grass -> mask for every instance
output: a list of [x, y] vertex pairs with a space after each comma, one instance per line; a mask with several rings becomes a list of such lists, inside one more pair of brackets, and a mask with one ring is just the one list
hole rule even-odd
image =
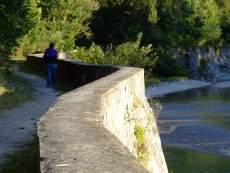
[[16, 75], [9, 71], [5, 70], [1, 70], [0, 73], [0, 111], [7, 109], [13, 108], [19, 106], [20, 104], [33, 98], [33, 91], [29, 81], [26, 80]]
[[0, 173], [38, 173], [40, 172], [39, 149], [38, 140], [36, 137], [33, 141], [24, 146], [24, 148], [16, 152], [12, 155], [8, 157], [7, 161], [2, 165], [0, 165]]
[[177, 80], [176, 81], [180, 80], [179, 81], [183, 80], [187, 80], [188, 78], [185, 76], [173, 76], [171, 77], [166, 77], [168, 78], [164, 77], [159, 77], [149, 78], [145, 78], [145, 84], [146, 86], [151, 85], [158, 84], [164, 82], [169, 82]]
[[[29, 81], [16, 75], [11, 71], [7, 68], [2, 67], [1, 69], [0, 67], [0, 112], [4, 110], [14, 108], [27, 101], [34, 98], [33, 91], [32, 87]], [[7, 157], [7, 162], [2, 165], [0, 165], [0, 173], [37, 173], [39, 169], [38, 152], [39, 152], [38, 147], [38, 141], [39, 140], [35, 139], [20, 150], [15, 153], [14, 154]]]

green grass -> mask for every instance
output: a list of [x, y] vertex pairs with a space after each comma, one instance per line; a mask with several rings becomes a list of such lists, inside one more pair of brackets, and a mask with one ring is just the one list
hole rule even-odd
[[[0, 71], [0, 111], [2, 111], [6, 109], [9, 109], [14, 108], [27, 101], [34, 98], [33, 91], [33, 90], [29, 81], [16, 75], [7, 68], [1, 68]], [[39, 169], [38, 148], [38, 142], [36, 138], [35, 140], [24, 146], [23, 149], [13, 154], [8, 157], [6, 162], [2, 165], [0, 165], [0, 173], [37, 173]]]
[[40, 171], [39, 150], [38, 139], [36, 138], [31, 142], [26, 145], [25, 146], [24, 148], [16, 152], [12, 155], [8, 157], [7, 161], [2, 165], [0, 165], [0, 173], [39, 173]]
[[7, 109], [13, 108], [19, 106], [20, 104], [33, 98], [33, 91], [29, 81], [26, 80], [16, 75], [9, 71], [5, 70], [1, 70], [0, 75], [0, 111]]
[[179, 81], [183, 80], [187, 80], [189, 79], [185, 76], [174, 76], [166, 78], [162, 77], [146, 78], [145, 79], [145, 84], [146, 86], [151, 85], [160, 84], [158, 83], [167, 82], [176, 81], [180, 80]]

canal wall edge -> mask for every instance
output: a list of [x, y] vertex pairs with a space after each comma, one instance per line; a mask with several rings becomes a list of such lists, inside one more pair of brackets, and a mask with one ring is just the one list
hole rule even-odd
[[[144, 95], [144, 73], [143, 69], [127, 67], [91, 65], [67, 60], [63, 60], [59, 62], [60, 73], [67, 73], [59, 75], [67, 76], [69, 72], [73, 77], [69, 78], [70, 82], [75, 82], [77, 88], [60, 96], [55, 103], [38, 122], [38, 133], [40, 149], [40, 164], [41, 172], [56, 172], [137, 172], [153, 172], [164, 173], [168, 172], [161, 146], [161, 144], [155, 118], [151, 109]], [[27, 56], [27, 62], [31, 65], [43, 65], [42, 59], [34, 56]], [[141, 159], [141, 164], [136, 158]]]

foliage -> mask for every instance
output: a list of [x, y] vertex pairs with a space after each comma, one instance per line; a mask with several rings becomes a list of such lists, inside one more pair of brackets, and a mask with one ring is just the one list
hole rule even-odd
[[1, 18], [0, 23], [0, 56], [1, 62], [0, 60], [0, 65], [3, 65], [7, 60], [12, 52], [14, 47], [18, 45], [17, 43], [17, 39], [27, 33], [34, 25], [37, 21], [38, 17], [38, 12], [36, 8], [36, 1], [34, 0], [16, 0], [12, 1], [6, 0], [1, 0], [0, 9], [0, 14]]
[[110, 47], [110, 50], [108, 54], [107, 53], [107, 58], [106, 62], [110, 64], [113, 64], [126, 65], [144, 68], [154, 68], [157, 57], [152, 54], [152, 45], [144, 46], [140, 46], [142, 35], [140, 34], [135, 42], [127, 42], [117, 46], [117, 47], [114, 48], [114, 52]]
[[111, 0], [99, 0], [100, 8], [94, 12], [92, 17], [90, 20], [90, 27], [93, 34], [93, 41], [97, 44], [104, 46], [111, 44], [116, 46], [121, 44], [125, 42], [134, 41], [138, 33], [142, 32], [144, 36], [143, 40], [148, 40], [148, 37], [154, 33], [150, 33], [152, 29], [151, 28], [152, 24], [156, 22], [157, 18], [156, 10], [155, 6], [156, 4], [156, 0], [115, 0], [117, 1]]
[[162, 51], [158, 53], [160, 58], [158, 60], [156, 64], [156, 73], [161, 76], [167, 77], [172, 76], [186, 76], [186, 71], [185, 67], [181, 66], [176, 58], [173, 58], [173, 56], [170, 51]]
[[20, 49], [23, 50], [24, 54], [32, 53], [36, 50], [44, 50], [48, 46], [50, 42], [54, 42], [58, 50], [63, 51], [68, 51], [66, 52], [72, 51], [75, 47], [76, 36], [82, 33], [89, 37], [90, 37], [89, 26], [88, 28], [88, 23], [85, 23], [86, 19], [90, 17], [92, 11], [97, 8], [97, 2], [90, 0], [49, 0], [41, 0], [39, 3], [37, 8], [39, 8], [41, 12], [40, 16], [40, 20], [38, 24], [33, 29], [33, 30], [28, 33], [28, 35], [21, 40], [21, 45]]
[[180, 47], [185, 47], [189, 45], [191, 46], [196, 45], [201, 45], [210, 44], [218, 42], [221, 34], [219, 18], [218, 17], [218, 10], [217, 5], [214, 0], [205, 0], [207, 1], [195, 0], [188, 1], [180, 0], [163, 0], [158, 2], [157, 6], [159, 19], [156, 26], [159, 36], [155, 38], [156, 42], [158, 39], [159, 44], [164, 47]]
[[101, 47], [96, 45], [96, 44], [93, 43], [90, 47], [91, 48], [87, 49], [80, 47], [75, 47], [77, 48], [70, 53], [70, 54], [73, 58], [74, 59], [90, 63], [97, 64], [102, 64], [106, 62], [104, 62], [105, 60], [105, 54]]
[[218, 12], [220, 19], [221, 28], [222, 32], [222, 38], [224, 41], [224, 43], [230, 45], [230, 1], [228, 0], [216, 0], [218, 7]]
[[19, 105], [20, 104], [27, 100], [32, 98], [32, 89], [28, 82], [28, 81], [25, 80], [17, 76], [16, 76], [11, 72], [4, 70], [0, 70], [0, 110], [12, 108]]
[[220, 23], [218, 13], [218, 7], [215, 0], [204, 0], [206, 1], [200, 0], [192, 0], [191, 3], [192, 8], [195, 13], [193, 17], [194, 19], [194, 31], [193, 35], [195, 36], [195, 40], [198, 45], [213, 44], [218, 43], [220, 38], [221, 32], [220, 27]]
[[134, 134], [137, 140], [137, 153], [138, 159], [144, 163], [145, 165], [148, 160], [149, 154], [148, 150], [147, 145], [145, 134], [145, 128], [141, 127], [143, 126], [136, 125], [134, 129]]
[[165, 82], [180, 81], [186, 80], [189, 79], [185, 76], [171, 76], [167, 78], [163, 77], [162, 79], [162, 77], [146, 78], [145, 79], [145, 86], [149, 87], [147, 86], [151, 85], [155, 85]]
[[157, 22], [156, 29], [155, 29], [158, 34], [156, 35], [154, 39], [157, 44], [159, 44], [164, 47], [170, 47], [183, 46], [187, 44], [191, 44], [193, 41], [191, 33], [192, 27], [192, 16], [194, 13], [191, 7], [187, 1], [181, 0], [162, 0], [157, 3], [157, 7], [159, 19]]
[[[0, 38], [0, 55], [7, 51], [10, 55], [18, 40], [21, 47], [17, 49], [16, 56], [22, 57], [37, 50], [43, 50], [48, 47], [50, 42], [54, 42], [58, 50], [66, 52], [76, 59], [93, 63], [107, 63], [136, 66], [144, 68], [152, 75], [157, 72], [159, 75], [162, 71], [164, 76], [184, 74], [184, 70], [178, 65], [168, 52], [170, 49], [180, 47], [183, 51], [195, 46], [200, 46], [224, 44], [229, 43], [229, 38], [230, 4], [228, 0], [163, 0], [159, 1], [155, 0], [43, 0], [35, 1], [21, 0], [9, 1], [3, 0], [0, 6], [0, 12], [2, 19], [0, 22], [1, 29]], [[135, 40], [138, 33], [143, 33], [140, 41]], [[19, 39], [18, 38], [27, 33], [29, 34]], [[0, 61], [2, 63], [6, 61]]]
[[202, 73], [207, 67], [207, 63], [205, 59], [201, 59], [200, 62], [200, 67], [199, 69]]
[[72, 56], [79, 60], [91, 63], [100, 64], [108, 64], [123, 65], [139, 67], [148, 69], [153, 68], [155, 68], [155, 65], [157, 58], [155, 54], [152, 54], [152, 45], [144, 46], [140, 46], [140, 43], [142, 38], [142, 34], [139, 34], [137, 40], [134, 42], [127, 42], [122, 44], [115, 47], [111, 45], [107, 47], [104, 51], [101, 47], [93, 43], [91, 47], [89, 49], [79, 48], [72, 52]]

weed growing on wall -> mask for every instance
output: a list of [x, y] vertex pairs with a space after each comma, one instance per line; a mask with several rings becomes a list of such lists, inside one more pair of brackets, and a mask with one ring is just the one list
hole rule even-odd
[[147, 147], [147, 143], [145, 135], [145, 128], [139, 125], [136, 125], [134, 129], [134, 134], [137, 140], [137, 152], [138, 160], [139, 160], [145, 165], [147, 165], [148, 158], [149, 156], [149, 152]]

